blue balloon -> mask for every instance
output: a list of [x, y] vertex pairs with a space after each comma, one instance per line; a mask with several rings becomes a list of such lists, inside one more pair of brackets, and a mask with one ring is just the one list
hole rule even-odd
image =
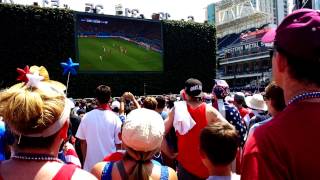
[[79, 67], [79, 63], [74, 63], [70, 57], [67, 61], [68, 62], [62, 62], [61, 65], [63, 69], [63, 75], [65, 75], [69, 73], [69, 71], [72, 75], [76, 75], [77, 73], [76, 68]]

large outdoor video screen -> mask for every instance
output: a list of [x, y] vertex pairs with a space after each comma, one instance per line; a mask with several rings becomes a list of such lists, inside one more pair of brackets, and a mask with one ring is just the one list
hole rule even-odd
[[78, 13], [76, 16], [76, 35], [77, 55], [80, 65], [79, 71], [84, 72], [163, 72], [163, 60], [162, 31], [160, 21], [147, 20], [128, 18], [116, 16], [111, 16], [83, 13]]

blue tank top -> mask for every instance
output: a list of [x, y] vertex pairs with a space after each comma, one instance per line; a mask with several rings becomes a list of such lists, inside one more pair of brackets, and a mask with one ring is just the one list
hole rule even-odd
[[[115, 162], [107, 162], [105, 166], [104, 167], [103, 172], [102, 170], [101, 180], [112, 180], [112, 170], [114, 163]], [[161, 171], [160, 180], [167, 180], [169, 179], [169, 175], [168, 168], [167, 166], [163, 166], [159, 163], [153, 160], [152, 159], [152, 163], [156, 165], [160, 165], [161, 167]]]

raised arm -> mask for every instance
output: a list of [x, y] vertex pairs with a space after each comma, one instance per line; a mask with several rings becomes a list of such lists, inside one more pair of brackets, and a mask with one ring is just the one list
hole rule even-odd
[[141, 108], [140, 105], [133, 94], [131, 92], [127, 92], [127, 98], [131, 100], [135, 106], [137, 108]]

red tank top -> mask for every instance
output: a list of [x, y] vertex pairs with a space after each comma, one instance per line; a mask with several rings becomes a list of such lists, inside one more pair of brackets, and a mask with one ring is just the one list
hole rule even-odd
[[178, 161], [182, 166], [184, 168], [190, 173], [200, 178], [207, 178], [209, 175], [208, 171], [204, 164], [202, 162], [200, 156], [199, 148], [200, 146], [200, 140], [199, 138], [200, 132], [208, 123], [207, 119], [206, 118], [206, 105], [207, 104], [203, 103], [201, 105], [194, 109], [191, 106], [187, 105], [188, 110], [191, 116], [197, 124], [185, 135], [179, 135], [181, 134], [177, 133], [178, 141], [178, 154], [177, 159]]
[[72, 178], [73, 173], [74, 173], [77, 168], [78, 167], [72, 164], [68, 164], [70, 165], [63, 165], [57, 173], [52, 179], [53, 180], [71, 180]]

